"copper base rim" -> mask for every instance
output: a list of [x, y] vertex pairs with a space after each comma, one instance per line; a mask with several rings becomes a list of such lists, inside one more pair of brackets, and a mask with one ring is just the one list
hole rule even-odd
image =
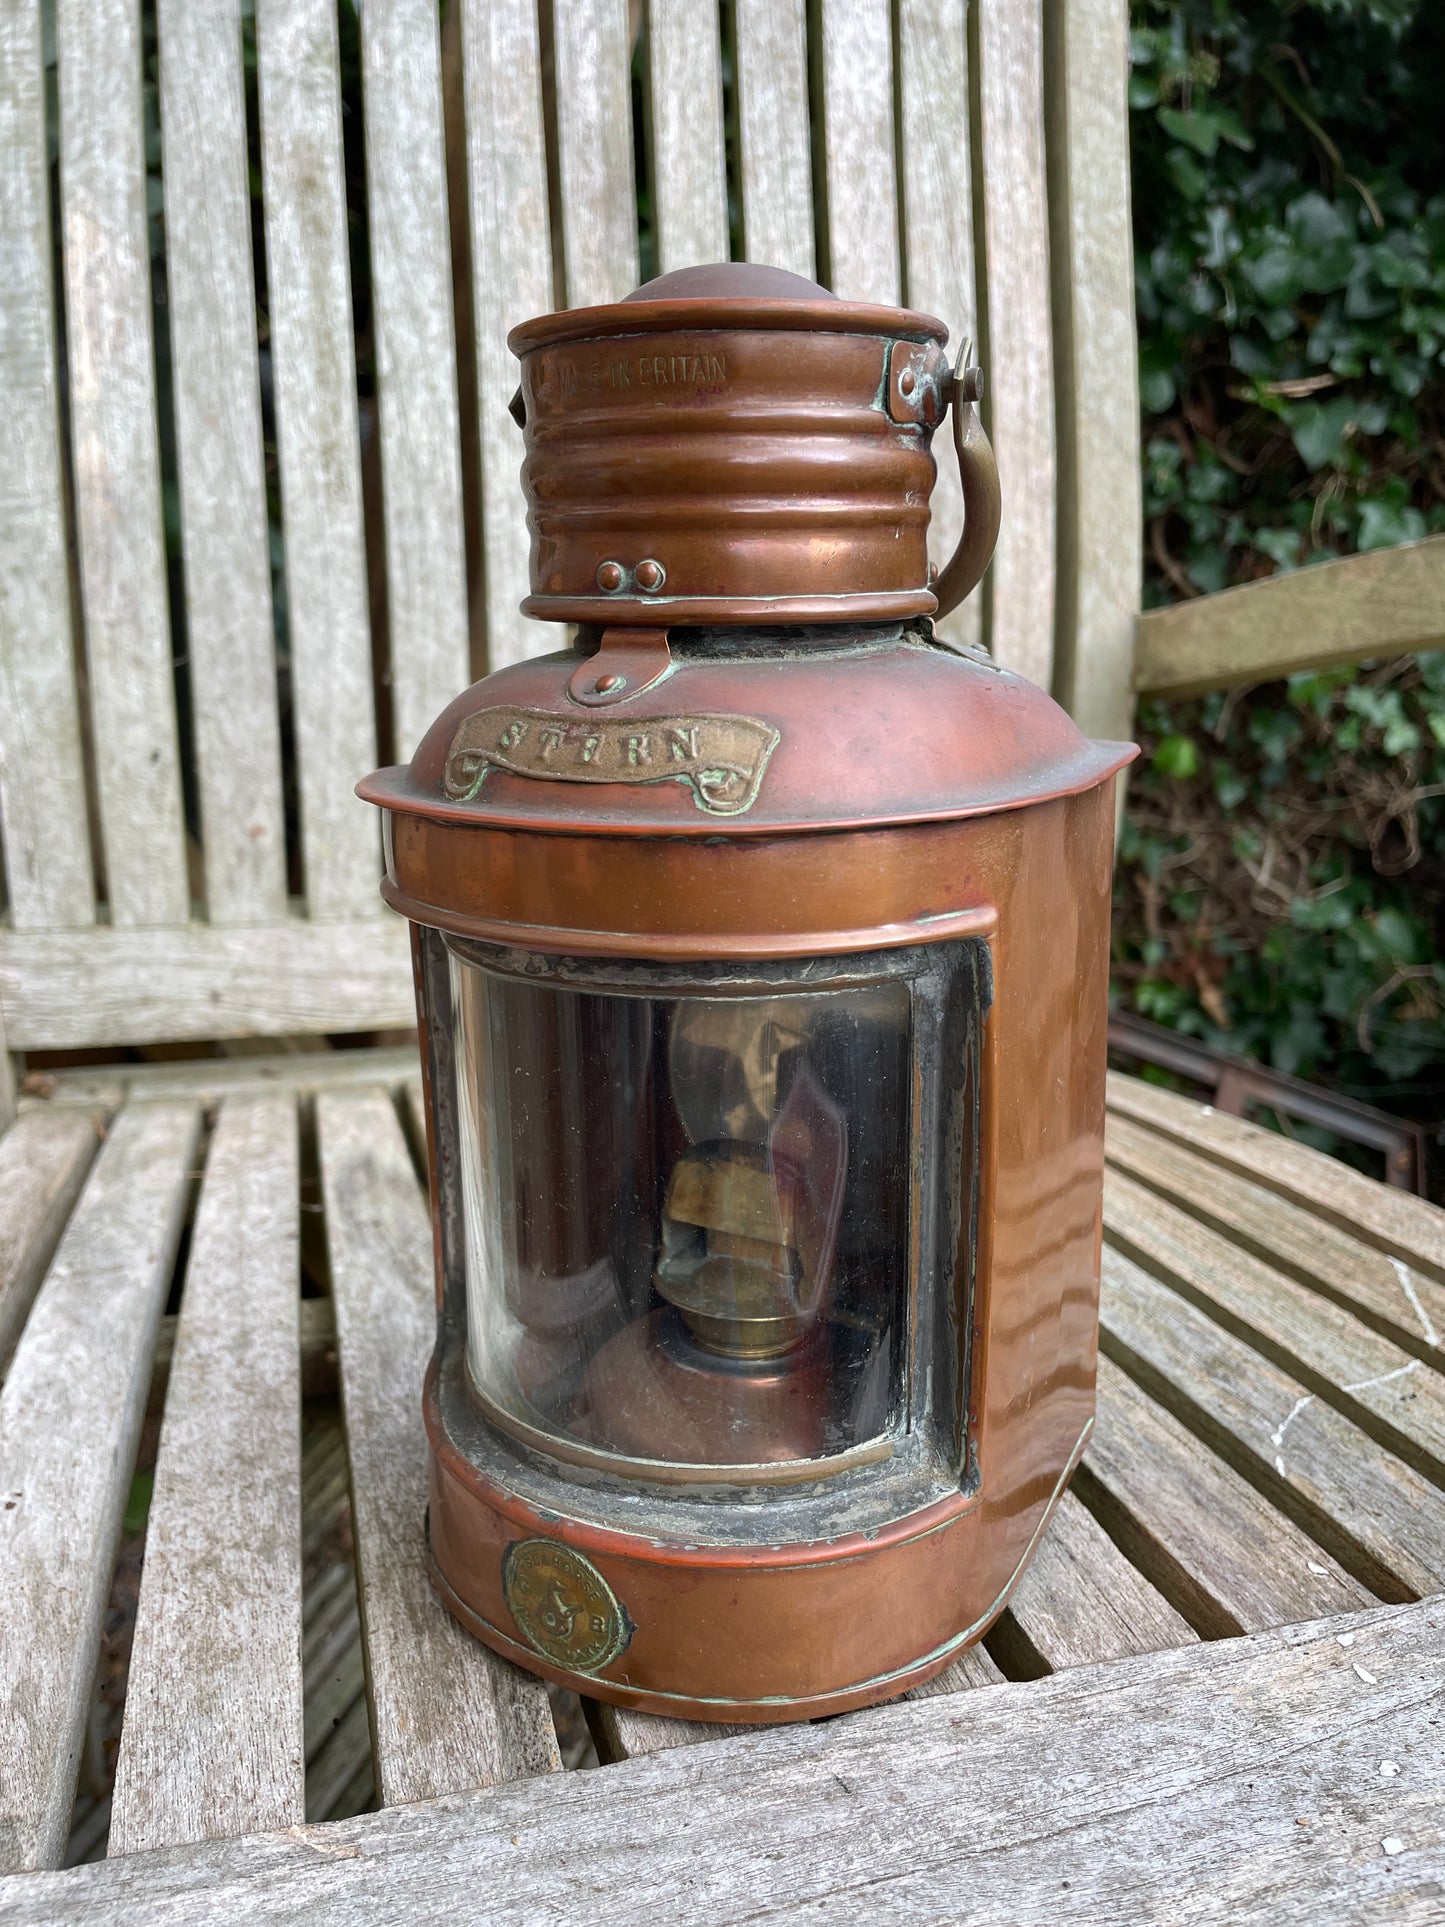
[[938, 609], [937, 598], [927, 587], [882, 593], [865, 592], [768, 598], [692, 596], [642, 599], [600, 594], [530, 594], [520, 603], [521, 612], [529, 617], [564, 622], [637, 626], [661, 629], [682, 625], [788, 625], [796, 623], [864, 623], [933, 615]]
[[456, 1591], [437, 1560], [432, 1544], [430, 1507], [425, 1526], [428, 1575], [442, 1603], [461, 1626], [488, 1647], [532, 1674], [591, 1698], [634, 1711], [660, 1716], [726, 1724], [782, 1724], [832, 1716], [888, 1701], [930, 1681], [985, 1636], [1007, 1604], [1027, 1568], [1082, 1459], [1096, 1422], [1089, 1416], [1030, 1537], [1008, 1580], [987, 1609], [943, 1645], [904, 1667], [819, 1694], [795, 1697], [776, 1696], [724, 1700], [632, 1687], [605, 1678], [560, 1667], [506, 1633], [477, 1611]]

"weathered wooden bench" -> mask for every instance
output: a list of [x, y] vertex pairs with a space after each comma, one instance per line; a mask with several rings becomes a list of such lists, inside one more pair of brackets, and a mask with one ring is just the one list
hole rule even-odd
[[[731, 1918], [775, 1912], [978, 1919], [1426, 1917], [1445, 1877], [1438, 1728], [1445, 1635], [1445, 1220], [1427, 1206], [1249, 1126], [1127, 1080], [1111, 1086], [1100, 1428], [1082, 1473], [997, 1632], [917, 1700], [811, 1727], [741, 1734], [588, 1708], [601, 1771], [564, 1769], [557, 1729], [577, 1713], [461, 1635], [429, 1592], [421, 1561], [422, 1449], [417, 1391], [431, 1332], [430, 1242], [416, 1162], [415, 1056], [381, 1049], [65, 1070], [24, 1083], [24, 1054], [368, 1033], [412, 1021], [404, 930], [379, 907], [375, 827], [349, 787], [383, 755], [401, 755], [469, 674], [549, 643], [515, 612], [526, 573], [505, 329], [552, 305], [617, 298], [639, 277], [627, 0], [459, 1], [367, 0], [360, 19], [377, 410], [362, 458], [334, 9], [329, 0], [256, 0], [255, 41], [265, 222], [264, 356], [256, 339], [242, 0], [156, 0], [167, 318], [181, 554], [169, 577], [163, 530], [138, 0], [58, 0], [49, 51], [37, 0], [0, 15], [0, 360], [11, 458], [0, 473], [0, 1124], [0, 1300], [0, 1919], [403, 1916]], [[1401, 652], [1436, 635], [1442, 544], [1340, 565], [1136, 623], [1140, 545], [1122, 0], [648, 1], [645, 42], [648, 190], [660, 269], [744, 251], [868, 299], [906, 299], [982, 340], [1008, 517], [989, 589], [952, 627], [1053, 688], [1090, 730], [1123, 734], [1132, 686], [1187, 687], [1335, 655]], [[120, 1706], [113, 1792], [105, 1801], [97, 1668]], [[140, 1566], [129, 1668], [101, 1647]], [[937, 544], [952, 546], [957, 482], [943, 475]], [[148, 1524], [121, 1533], [155, 1455]], [[270, 572], [271, 539], [284, 549], [284, 623]], [[273, 413], [280, 473], [267, 476], [263, 424]]]

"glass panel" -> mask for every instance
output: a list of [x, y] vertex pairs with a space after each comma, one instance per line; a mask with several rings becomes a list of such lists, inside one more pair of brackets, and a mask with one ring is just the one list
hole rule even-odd
[[779, 995], [671, 995], [574, 989], [554, 981], [504, 976], [451, 956], [465, 1232], [469, 1371], [493, 1416], [578, 1448], [673, 1464], [719, 1467], [823, 1458], [885, 1435], [902, 1417], [909, 1244], [910, 990], [902, 979]]

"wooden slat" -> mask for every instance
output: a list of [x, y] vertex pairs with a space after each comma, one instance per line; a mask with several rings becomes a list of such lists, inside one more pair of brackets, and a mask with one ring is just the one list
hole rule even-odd
[[[334, 1399], [339, 1388], [336, 1367], [334, 1318], [330, 1298], [301, 1299], [298, 1309], [299, 1378], [302, 1398]], [[161, 1320], [153, 1360], [146, 1415], [162, 1417], [175, 1353], [179, 1316], [168, 1312]], [[256, 1096], [255, 1088], [246, 1097]]]
[[6, 1029], [3, 1004], [0, 1004], [0, 1132], [7, 1131], [17, 1115], [19, 1099], [16, 1061], [10, 1051]]
[[286, 592], [305, 890], [311, 913], [324, 919], [367, 915], [373, 908], [380, 867], [376, 814], [352, 794], [352, 785], [376, 765], [376, 748], [345, 194], [342, 163], [336, 9], [325, 0], [257, 0], [256, 21], [269, 306], [282, 500]]
[[186, 629], [209, 918], [216, 923], [272, 922], [285, 914], [286, 851], [253, 276], [240, 0], [159, 0], [160, 92], [163, 143], [168, 305], [185, 579]]
[[1106, 1352], [1281, 1509], [1300, 1524], [1379, 1597], [1429, 1593], [1445, 1585], [1445, 1495], [1304, 1386], [1106, 1244], [1103, 1255], [1103, 1342]]
[[660, 273], [729, 259], [729, 249], [718, 6], [714, 0], [648, 0], [648, 27], [654, 211]]
[[77, 525], [95, 761], [111, 921], [122, 926], [181, 923], [189, 913], [161, 506], [142, 121], [140, 0], [57, 0], [62, 222]]
[[424, 1533], [427, 1454], [419, 1393], [434, 1341], [435, 1312], [430, 1221], [392, 1101], [385, 1092], [323, 1093], [317, 1107], [325, 1208], [350, 1459], [358, 1570], [380, 1798], [388, 1806], [561, 1768], [545, 1687], [496, 1657], [446, 1615], [427, 1578]]
[[416, 1022], [406, 925], [390, 915], [328, 925], [298, 919], [272, 927], [190, 925], [173, 931], [120, 931], [102, 927], [82, 933], [0, 933], [0, 998], [13, 1047], [58, 1049], [161, 1040], [264, 1036], [410, 1026]]
[[1445, 1213], [1424, 1199], [1372, 1180], [1335, 1159], [1248, 1122], [1118, 1073], [1108, 1074], [1108, 1107], [1192, 1148], [1227, 1169], [1301, 1205], [1328, 1222], [1367, 1240], [1388, 1254], [1445, 1282]]
[[297, 1337], [299, 1290], [297, 1118], [294, 1100], [262, 1093], [224, 1105], [211, 1143], [189, 1258], [147, 1530], [146, 1549], [112, 1804], [108, 1850], [111, 1855], [291, 1825], [305, 1819], [302, 1734], [299, 1369]]
[[1299, 670], [1413, 653], [1445, 646], [1445, 535], [1419, 542], [1334, 560], [1146, 613], [1139, 620], [1134, 680], [1138, 689], [1176, 695], [1278, 678]]
[[43, 1272], [48, 1264], [105, 1129], [100, 1116], [79, 1110], [32, 1112], [21, 1118], [0, 1139], [0, 1372], [6, 1367]]
[[19, 4], [0, 14], [0, 390], [5, 396], [6, 452], [0, 467], [0, 822], [11, 921], [20, 928], [78, 925], [93, 921], [94, 905], [74, 669], [56, 374], [56, 348], [41, 8]]
[[525, 500], [518, 481], [523, 439], [507, 408], [518, 382], [518, 365], [505, 344], [509, 328], [554, 306], [537, 20], [535, 6], [497, 6], [490, 0], [463, 0], [462, 33], [473, 318], [475, 333], [488, 668], [496, 669], [558, 646], [553, 626], [523, 618], [518, 606], [530, 588]]
[[1445, 1750], [1437, 1744], [1445, 1601], [1432, 1601], [1134, 1659], [1026, 1685], [936, 1699], [590, 1773], [275, 1835], [17, 1881], [6, 1895], [15, 1927], [106, 1919], [110, 1925], [343, 1917], [355, 1927], [399, 1919], [484, 1915], [494, 1927], [587, 1915], [618, 1923], [755, 1921], [769, 1917], [825, 1921], [1172, 1921], [1312, 1927], [1324, 1920], [1430, 1921], [1445, 1877]]
[[738, 1724], [698, 1721], [645, 1714], [601, 1702], [593, 1702], [589, 1710], [589, 1721], [603, 1759], [609, 1762], [709, 1743], [757, 1729]]
[[[258, 1086], [308, 1095], [323, 1087], [400, 1085], [417, 1070], [417, 1048], [410, 1044], [355, 1050], [251, 1053], [235, 1056], [61, 1070], [54, 1073], [50, 1094], [43, 1102], [48, 1108], [80, 1106], [98, 1108], [117, 1106], [127, 1094], [148, 1099], [183, 1097], [206, 1104]], [[43, 1100], [26, 1098], [26, 1110], [38, 1108]]]
[[815, 272], [815, 238], [809, 132], [807, 57], [803, 0], [734, 0], [744, 255], [751, 262], [780, 267], [812, 279]]
[[1043, 123], [1040, 0], [1014, 0], [975, 8], [982, 167], [983, 256], [986, 263], [986, 412], [998, 464], [1003, 507], [1001, 532], [990, 576], [990, 637], [993, 654], [1001, 663], [1048, 689], [1052, 679], [1055, 602], [1055, 408]]
[[1047, 1528], [996, 1633], [1000, 1657], [1021, 1637], [1028, 1649], [1052, 1671], [1115, 1660], [1140, 1653], [1194, 1643], [1197, 1633], [1116, 1547], [1075, 1496], [1066, 1493]]
[[0, 1135], [8, 1130], [19, 1112], [20, 1095], [18, 1078], [19, 1060], [9, 1050], [6, 1034], [3, 1004], [0, 1004]]
[[120, 1521], [144, 1408], [151, 1351], [183, 1219], [200, 1113], [187, 1105], [134, 1105], [116, 1119], [34, 1306], [0, 1399], [0, 1588], [6, 1632], [0, 1643], [0, 1872], [58, 1864], [65, 1847], [77, 1765]]
[[890, 0], [822, 0], [822, 81], [830, 287], [844, 300], [897, 304], [901, 286], [893, 115], [893, 57]]
[[1206, 1450], [1178, 1421], [1105, 1357], [1099, 1360], [1099, 1415], [1080, 1481], [1111, 1539], [1211, 1638], [1362, 1608], [1371, 1602], [1365, 1589], [1219, 1458]]
[[[330, 1819], [338, 1809], [347, 1814], [363, 1810], [373, 1795], [372, 1760], [355, 1570], [349, 1541], [350, 1497], [344, 1435], [338, 1416], [312, 1412], [302, 1438], [302, 1667], [305, 1695], [306, 1812], [311, 1820]], [[302, 1307], [319, 1302], [330, 1308], [330, 1300], [302, 1301]]]
[[1423, 1356], [1439, 1353], [1445, 1341], [1445, 1283], [1388, 1255], [1276, 1194], [1115, 1112], [1109, 1119], [1105, 1148], [1110, 1161], [1224, 1235], [1236, 1245], [1346, 1306], [1386, 1335]]
[[[977, 309], [975, 293], [966, 7], [963, 0], [901, 0], [898, 9], [906, 299], [909, 306], [940, 316], [950, 328], [950, 355], [956, 362], [968, 349], [977, 354]], [[938, 472], [931, 500], [929, 555], [941, 570], [953, 554], [962, 526], [962, 493], [951, 428], [947, 423], [932, 441]], [[939, 634], [958, 647], [978, 646], [982, 636], [982, 594], [976, 594], [938, 623]]]
[[552, 0], [554, 66], [566, 301], [573, 307], [620, 301], [639, 279], [630, 83], [631, 44], [628, 0]]
[[448, 207], [442, 110], [439, 11], [432, 0], [388, 0], [361, 8], [368, 209], [385, 510], [387, 604], [395, 758], [409, 760], [427, 726], [468, 682], [468, 627]]
[[1125, 0], [1064, 0], [1045, 12], [1045, 61], [1049, 76], [1050, 239], [1055, 295], [1060, 552], [1055, 689], [1086, 734], [1122, 739], [1132, 728], [1131, 674], [1142, 579], [1142, 528], [1136, 335], [1129, 166], [1128, 7]]
[[1104, 1222], [1107, 1239], [1231, 1331], [1239, 1335], [1437, 1483], [1445, 1485], [1445, 1378], [1343, 1309], [1234, 1245], [1225, 1237], [1114, 1168], [1105, 1178]]

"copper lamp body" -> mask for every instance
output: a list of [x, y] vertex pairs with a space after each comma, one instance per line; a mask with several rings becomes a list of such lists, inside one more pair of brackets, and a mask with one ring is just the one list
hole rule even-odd
[[[891, 1696], [940, 1672], [1003, 1609], [1093, 1424], [1113, 777], [1132, 751], [1088, 742], [1048, 696], [987, 660], [942, 647], [928, 618], [977, 583], [998, 532], [998, 480], [976, 415], [977, 371], [949, 368], [943, 325], [923, 315], [843, 303], [792, 275], [737, 266], [667, 276], [616, 306], [547, 316], [514, 331], [533, 561], [530, 613], [580, 625], [572, 646], [491, 674], [446, 709], [410, 762], [360, 786], [386, 812], [386, 900], [413, 924], [437, 1255], [438, 1343], [423, 1397], [432, 1457], [428, 1537], [434, 1582], [455, 1617], [502, 1654], [597, 1698], [697, 1719], [773, 1721], [840, 1711]], [[965, 486], [959, 553], [931, 585], [926, 553], [932, 434], [950, 411]]]

